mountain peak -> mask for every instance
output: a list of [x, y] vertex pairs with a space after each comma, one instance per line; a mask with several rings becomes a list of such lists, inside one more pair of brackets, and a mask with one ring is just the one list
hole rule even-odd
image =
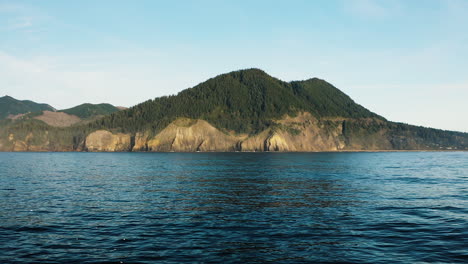
[[228, 76], [242, 81], [243, 80], [267, 78], [274, 78], [261, 69], [257, 68], [249, 68], [245, 69], [242, 69], [234, 71], [219, 75], [211, 79], [216, 79], [226, 77]]
[[[157, 131], [179, 117], [205, 120], [219, 128], [240, 133], [254, 133], [262, 131], [271, 125], [272, 120], [280, 119], [285, 115], [293, 116], [300, 112], [308, 112], [317, 117], [360, 118], [382, 118], [357, 104], [350, 98], [332, 85], [322, 80], [314, 78], [307, 81], [291, 82], [285, 82], [269, 75], [263, 70], [256, 68], [249, 68], [225, 73], [212, 78], [191, 88], [184, 90], [173, 96], [157, 98], [135, 106], [127, 110], [106, 118], [101, 122], [111, 127], [121, 127], [126, 126], [132, 131], [150, 126]], [[127, 124], [132, 123], [130, 128]]]
[[16, 99], [8, 95], [4, 95], [6, 96], [0, 97], [0, 99], [6, 99], [13, 100], [11, 99], [15, 100], [16, 100]]
[[250, 74], [258, 74], [267, 75], [269, 76], [265, 71], [259, 68], [248, 68], [244, 69], [241, 69], [236, 71], [232, 71], [231, 73], [235, 73]]

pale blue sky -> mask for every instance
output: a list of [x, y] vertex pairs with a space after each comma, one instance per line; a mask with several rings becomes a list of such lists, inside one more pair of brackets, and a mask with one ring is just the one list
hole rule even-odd
[[176, 93], [221, 73], [244, 68], [260, 68], [272, 75], [286, 81], [318, 77], [328, 81], [349, 95], [357, 102], [391, 120], [445, 129], [468, 132], [468, 0], [401, 0], [273, 1], [219, 1], [150, 1], [36, 1], [0, 0], [0, 97], [7, 94], [17, 98], [49, 103], [57, 108], [66, 108], [85, 102], [97, 103], [108, 102], [117, 105], [130, 106], [154, 97]]

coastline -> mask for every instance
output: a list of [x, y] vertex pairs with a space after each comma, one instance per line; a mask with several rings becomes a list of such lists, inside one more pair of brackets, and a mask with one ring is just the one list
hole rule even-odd
[[348, 150], [326, 151], [1, 151], [0, 149], [0, 153], [376, 153], [399, 152], [468, 152], [468, 148], [467, 150]]

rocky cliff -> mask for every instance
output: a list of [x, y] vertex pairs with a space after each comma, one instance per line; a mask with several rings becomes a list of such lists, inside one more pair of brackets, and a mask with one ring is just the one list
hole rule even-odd
[[[220, 130], [206, 121], [197, 119], [181, 118], [174, 121], [157, 134], [153, 135], [152, 131], [138, 132], [134, 134], [128, 133], [115, 133], [105, 130], [99, 130], [93, 131], [86, 135], [85, 140], [76, 144], [71, 142], [60, 145], [54, 144], [48, 133], [39, 136], [31, 132], [23, 138], [10, 134], [7, 140], [0, 140], [0, 150], [5, 151], [79, 151], [102, 152], [127, 151], [173, 152], [245, 151], [254, 152], [273, 151], [296, 152], [353, 150], [380, 150], [389, 149], [390, 144], [386, 137], [385, 131], [379, 131], [373, 134], [375, 141], [363, 142], [354, 141], [348, 144], [345, 139], [343, 125], [344, 119], [325, 120], [319, 120], [307, 112], [302, 112], [293, 117], [289, 116], [274, 121], [274, 125], [255, 135], [239, 134]], [[368, 122], [382, 122], [378, 120], [368, 120]]]
[[206, 151], [333, 151], [342, 150], [345, 146], [344, 141], [339, 139], [342, 129], [339, 121], [331, 131], [329, 127], [321, 126], [317, 119], [313, 118], [309, 113], [302, 113], [293, 118], [289, 116], [275, 122], [279, 125], [274, 128], [270, 128], [256, 135], [249, 136], [244, 134], [237, 135], [219, 130], [204, 120], [178, 119], [172, 123], [155, 136], [150, 137], [148, 132], [144, 133], [137, 133], [135, 137], [135, 142], [132, 151], [170, 151], [183, 152]]
[[92, 152], [100, 152], [131, 151], [131, 136], [127, 134], [119, 133], [114, 134], [108, 131], [104, 130], [99, 130], [89, 134], [86, 138], [85, 145], [83, 149]]
[[174, 151], [183, 152], [206, 151], [236, 151], [238, 143], [246, 137], [227, 134], [222, 132], [204, 120], [194, 120], [186, 118], [181, 118], [171, 123], [159, 133], [153, 137], [148, 136], [149, 133], [137, 133], [134, 147], [133, 148], [134, 151]]

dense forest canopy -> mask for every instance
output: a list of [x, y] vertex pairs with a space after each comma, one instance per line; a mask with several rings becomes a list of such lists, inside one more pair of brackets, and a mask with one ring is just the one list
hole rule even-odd
[[301, 111], [307, 111], [318, 117], [371, 118], [384, 119], [357, 104], [345, 94], [325, 81], [318, 79], [312, 79], [304, 81], [284, 82], [270, 76], [261, 70], [257, 69], [249, 69], [224, 74], [208, 80], [192, 88], [184, 90], [176, 95], [162, 97], [142, 103], [127, 110], [115, 113], [91, 125], [96, 128], [122, 129], [126, 132], [133, 132], [148, 129], [155, 131], [159, 131], [178, 117], [185, 117], [203, 119], [219, 128], [240, 133], [257, 133], [271, 125], [273, 119], [282, 118], [285, 114], [294, 115]]

